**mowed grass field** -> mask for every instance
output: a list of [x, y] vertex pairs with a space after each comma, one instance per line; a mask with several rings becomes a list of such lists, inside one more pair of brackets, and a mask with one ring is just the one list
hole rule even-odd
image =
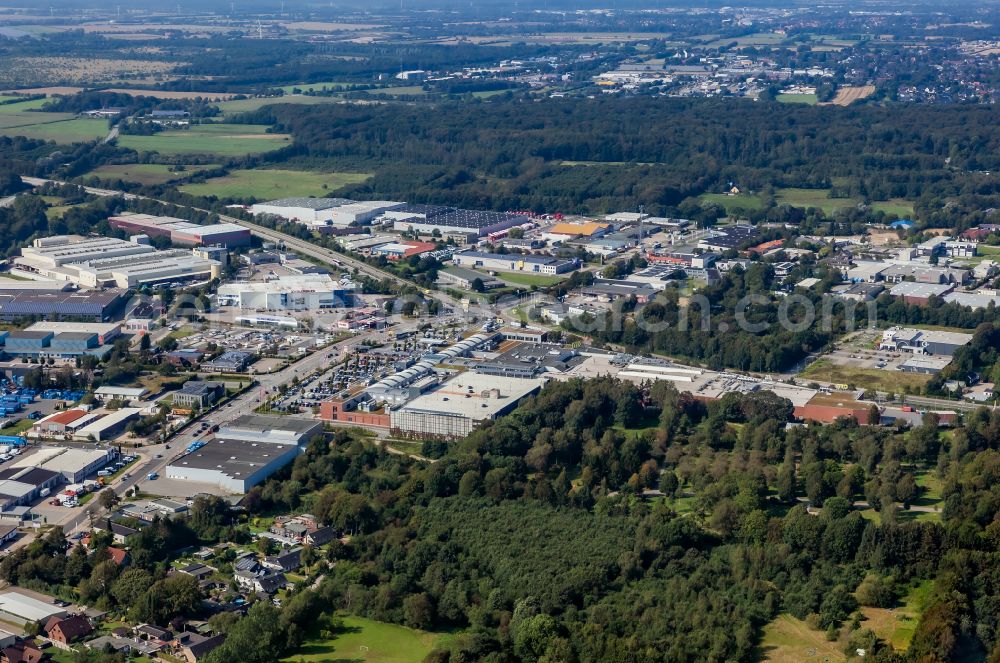
[[[785, 188], [776, 189], [775, 195], [776, 201], [780, 204], [787, 204], [794, 207], [813, 208], [821, 209], [828, 215], [835, 213], [839, 209], [847, 207], [854, 207], [863, 201], [855, 198], [831, 198], [827, 189]], [[887, 201], [874, 201], [869, 205], [873, 210], [904, 217], [913, 215], [913, 204], [901, 199], [892, 199]]]
[[120, 180], [146, 185], [156, 185], [166, 183], [186, 176], [196, 172], [214, 167], [210, 165], [191, 165], [185, 166], [186, 170], [177, 172], [170, 169], [174, 166], [163, 164], [118, 164], [101, 166], [91, 171], [87, 174], [105, 179]]
[[181, 191], [194, 195], [242, 198], [273, 199], [287, 197], [321, 196], [337, 190], [347, 185], [363, 182], [373, 175], [369, 173], [338, 172], [330, 173], [290, 170], [271, 169], [233, 170], [229, 175], [210, 179], [205, 182], [188, 184], [179, 187]]
[[498, 277], [505, 282], [516, 285], [546, 287], [557, 284], [566, 279], [569, 275], [554, 275], [523, 273], [511, 273], [503, 272], [498, 274]]
[[308, 639], [295, 653], [283, 660], [289, 663], [331, 663], [340, 662], [363, 663], [421, 663], [442, 636], [412, 629], [353, 616], [346, 616], [342, 618], [344, 629], [330, 640]]
[[291, 143], [291, 137], [286, 134], [266, 134], [267, 127], [263, 125], [220, 124], [195, 125], [186, 130], [171, 130], [149, 136], [123, 135], [118, 138], [117, 145], [141, 152], [155, 152], [166, 155], [195, 154], [217, 154], [221, 156], [238, 156], [261, 153], [282, 148]]
[[838, 365], [827, 359], [819, 359], [807, 367], [800, 375], [801, 378], [831, 383], [852, 385], [858, 388], [871, 389], [897, 393], [910, 388], [923, 388], [930, 379], [929, 375], [873, 369], [860, 368], [848, 366]]
[[775, 98], [777, 102], [786, 103], [798, 103], [810, 105], [816, 105], [818, 102], [818, 98], [816, 94], [778, 94]]
[[728, 214], [732, 213], [739, 210], [758, 210], [762, 208], [763, 202], [759, 196], [748, 194], [732, 195], [720, 193], [705, 193], [698, 198], [705, 204], [716, 204], [724, 208]]

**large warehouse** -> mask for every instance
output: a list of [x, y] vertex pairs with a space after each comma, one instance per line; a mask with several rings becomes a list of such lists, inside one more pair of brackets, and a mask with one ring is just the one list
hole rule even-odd
[[21, 249], [21, 255], [13, 260], [19, 271], [58, 281], [69, 281], [85, 287], [112, 287], [130, 288], [148, 284], [184, 281], [203, 281], [219, 277], [222, 272], [222, 265], [219, 261], [202, 259], [189, 250], [156, 251], [152, 246], [111, 238], [86, 238], [78, 236], [58, 236], [35, 241], [34, 246]]
[[141, 233], [155, 237], [168, 237], [172, 243], [193, 246], [206, 246], [219, 245], [229, 247], [249, 246], [251, 242], [251, 234], [248, 228], [232, 223], [200, 225], [179, 218], [132, 213], [125, 213], [108, 218], [110, 226], [132, 233]]
[[484, 237], [490, 234], [526, 224], [531, 223], [531, 218], [521, 215], [489, 211], [446, 208], [439, 208], [428, 206], [406, 206], [387, 213], [386, 216], [394, 219], [394, 230], [399, 231], [411, 231], [423, 235], [429, 235], [436, 231], [443, 235], [460, 233]]
[[244, 415], [219, 430], [214, 440], [195, 450], [186, 453], [173, 460], [166, 468], [166, 477], [214, 484], [232, 493], [243, 493], [293, 461], [312, 437], [323, 432], [322, 422], [291, 417], [275, 417], [255, 415]]
[[288, 198], [252, 205], [251, 212], [255, 215], [272, 215], [295, 221], [311, 226], [337, 226], [344, 227], [368, 224], [377, 217], [387, 211], [403, 207], [405, 203], [390, 201], [358, 201], [336, 198]]
[[234, 306], [245, 309], [282, 310], [292, 310], [299, 311], [345, 307], [353, 305], [354, 297], [353, 287], [344, 287], [328, 275], [292, 275], [265, 282], [244, 282], [224, 284], [218, 288], [218, 304], [226, 306]]
[[578, 267], [578, 262], [574, 259], [565, 259], [546, 256], [510, 254], [498, 254], [469, 251], [455, 254], [452, 259], [453, 265], [469, 268], [478, 268], [495, 271], [518, 272], [525, 272], [554, 275], [572, 271]]
[[93, 322], [103, 322], [113, 319], [124, 306], [127, 300], [125, 290], [112, 289], [98, 292], [54, 291], [43, 291], [31, 290], [23, 292], [9, 291], [0, 293], [0, 319], [7, 321], [28, 318], [55, 320], [77, 320]]
[[481, 422], [494, 419], [514, 409], [523, 398], [540, 390], [545, 383], [544, 379], [507, 378], [495, 375], [484, 375], [469, 371], [457, 375], [436, 388], [415, 398], [404, 405], [390, 411], [391, 428], [401, 434], [454, 438], [466, 436]]

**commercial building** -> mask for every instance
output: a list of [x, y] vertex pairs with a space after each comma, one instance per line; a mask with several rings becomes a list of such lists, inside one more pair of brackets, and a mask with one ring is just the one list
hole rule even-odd
[[58, 236], [36, 241], [34, 246], [22, 248], [22, 255], [13, 260], [19, 271], [58, 281], [69, 281], [83, 287], [109, 287], [132, 288], [144, 285], [191, 281], [204, 281], [221, 276], [223, 266], [219, 261], [202, 259], [188, 250], [156, 251], [152, 246], [111, 238], [86, 238], [75, 236]]
[[906, 359], [904, 362], [899, 365], [899, 370], [905, 372], [926, 374], [933, 375], [939, 373], [951, 363], [951, 356], [946, 356], [915, 355]]
[[28, 318], [41, 318], [49, 320], [71, 320], [101, 322], [113, 319], [124, 307], [127, 293], [123, 290], [112, 289], [100, 292], [83, 292], [56, 290], [46, 291], [29, 290], [22, 292], [0, 291], [0, 320], [10, 321]]
[[234, 306], [244, 309], [277, 310], [293, 310], [297, 311], [338, 308], [352, 306], [354, 301], [354, 286], [339, 283], [328, 275], [297, 275], [280, 277], [274, 280], [262, 282], [242, 282], [225, 284], [219, 287], [217, 297], [219, 305]]
[[545, 383], [544, 379], [507, 378], [494, 375], [484, 375], [473, 372], [466, 372], [457, 375], [437, 387], [390, 411], [391, 427], [397, 434], [446, 438], [454, 438], [466, 436], [477, 426], [485, 421], [494, 419], [514, 409], [523, 398], [540, 390]]
[[918, 355], [936, 355], [951, 356], [961, 347], [968, 344], [973, 338], [972, 334], [932, 330], [925, 330], [897, 327], [884, 331], [878, 349], [896, 352], [908, 352]]
[[67, 432], [67, 425], [68, 425], [85, 416], [88, 413], [82, 409], [71, 409], [67, 410], [59, 411], [45, 417], [34, 424], [32, 431], [35, 435], [43, 437], [63, 437]]
[[190, 380], [172, 395], [173, 409], [200, 410], [212, 406], [217, 400], [225, 394], [225, 385], [221, 382]]
[[224, 223], [205, 225], [200, 225], [178, 218], [131, 213], [124, 213], [108, 219], [111, 226], [132, 233], [143, 233], [150, 236], [169, 238], [172, 243], [193, 246], [221, 246], [230, 248], [251, 245], [251, 234], [249, 229], [234, 223]]
[[16, 624], [26, 624], [34, 622], [44, 622], [53, 617], [60, 617], [68, 615], [67, 611], [51, 602], [43, 601], [14, 591], [0, 592], [0, 618]]
[[469, 251], [455, 254], [452, 259], [453, 265], [470, 268], [480, 268], [494, 271], [521, 272], [555, 275], [575, 270], [578, 266], [577, 259], [565, 259], [548, 256], [505, 254], [498, 254]]
[[610, 228], [609, 224], [593, 222], [588, 222], [584, 223], [557, 223], [546, 229], [543, 235], [545, 238], [554, 241], [564, 241], [581, 237], [590, 238], [598, 238], [603, 236]]
[[892, 296], [900, 297], [907, 303], [918, 305], [926, 305], [931, 297], [943, 297], [954, 290], [954, 285], [948, 284], [920, 283], [906, 281], [897, 284], [889, 291]]
[[723, 252], [729, 250], [735, 250], [754, 242], [759, 235], [757, 228], [752, 226], [729, 226], [723, 228], [713, 229], [708, 236], [700, 240], [697, 246], [704, 250]]
[[991, 304], [996, 307], [1000, 307], [1000, 295], [994, 290], [983, 290], [975, 292], [961, 292], [953, 291], [945, 295], [943, 299], [946, 303], [950, 303], [969, 307], [973, 309], [983, 309], [988, 308]]
[[379, 256], [383, 256], [390, 260], [401, 260], [416, 255], [420, 255], [436, 249], [436, 244], [428, 242], [390, 242], [373, 247], [370, 251], [371, 255]]
[[818, 393], [813, 396], [803, 405], [795, 405], [793, 412], [797, 418], [807, 421], [814, 421], [822, 423], [832, 423], [839, 419], [853, 419], [862, 425], [874, 425], [879, 423], [878, 418], [871, 420], [873, 402], [859, 401], [853, 394], [846, 392], [834, 392], [832, 393]]
[[148, 389], [141, 387], [125, 387], [109, 385], [105, 385], [98, 388], [95, 392], [95, 397], [100, 401], [114, 400], [131, 401], [141, 399], [148, 393]]
[[122, 434], [126, 429], [129, 422], [138, 418], [141, 412], [140, 408], [123, 407], [110, 413], [77, 430], [74, 435], [74, 439], [87, 441], [92, 439], [98, 442], [114, 438]]
[[211, 360], [202, 363], [200, 367], [202, 371], [214, 373], [239, 373], [247, 369], [256, 356], [253, 353], [244, 351], [228, 351]]

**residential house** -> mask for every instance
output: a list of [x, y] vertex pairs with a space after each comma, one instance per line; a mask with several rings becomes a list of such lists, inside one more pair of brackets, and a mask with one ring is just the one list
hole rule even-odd
[[211, 576], [216, 570], [216, 569], [206, 565], [198, 563], [187, 564], [185, 567], [179, 569], [179, 572], [195, 577], [199, 581], [203, 580]]
[[336, 532], [332, 527], [326, 526], [309, 532], [303, 537], [304, 543], [313, 546], [320, 546], [325, 545], [333, 541], [337, 536]]
[[294, 549], [271, 556], [265, 557], [262, 565], [266, 568], [276, 571], [285, 572], [289, 572], [297, 570], [301, 565], [301, 558], [302, 548], [294, 548]]
[[6, 647], [0, 653], [0, 663], [41, 663], [44, 657], [43, 651], [35, 645], [28, 641], [21, 641]]
[[226, 638], [225, 634], [220, 634], [212, 636], [207, 636], [196, 633], [186, 632], [179, 635], [175, 643], [175, 647], [178, 655], [189, 663], [197, 663], [202, 660], [213, 650], [222, 644]]
[[107, 549], [111, 560], [119, 567], [127, 567], [131, 560], [129, 552], [121, 548], [113, 547], [109, 546]]
[[82, 615], [73, 615], [65, 617], [51, 616], [43, 627], [43, 631], [48, 639], [61, 648], [68, 648], [70, 644], [89, 634], [94, 630], [88, 618]]

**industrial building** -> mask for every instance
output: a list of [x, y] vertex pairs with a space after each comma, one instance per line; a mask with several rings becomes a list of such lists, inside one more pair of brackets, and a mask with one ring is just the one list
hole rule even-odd
[[91, 333], [96, 335], [100, 345], [110, 344], [121, 335], [122, 323], [118, 322], [104, 323], [61, 322], [51, 321], [44, 321], [31, 324], [27, 329], [31, 331], [48, 331], [58, 334], [66, 332], [72, 332]]
[[29, 290], [22, 292], [0, 291], [0, 320], [12, 321], [30, 318], [52, 320], [73, 320], [99, 322], [111, 320], [121, 311], [127, 300], [126, 291], [115, 289], [98, 292], [83, 292], [59, 290]]
[[218, 373], [239, 373], [247, 369], [256, 356], [253, 353], [244, 351], [228, 351], [210, 360], [202, 363], [200, 369], [205, 372]]
[[13, 591], [8, 591], [0, 594], [0, 619], [13, 623], [22, 625], [37, 622], [45, 623], [50, 617], [62, 617], [68, 614], [64, 608], [57, 606], [53, 603], [44, 601]]
[[760, 235], [756, 227], [737, 225], [714, 229], [709, 234], [698, 242], [698, 248], [705, 250], [721, 252], [738, 249], [753, 242]]
[[309, 226], [335, 226], [342, 227], [367, 224], [385, 212], [403, 207], [405, 203], [390, 201], [357, 201], [335, 198], [287, 198], [253, 205], [250, 211], [255, 215], [272, 215], [299, 222]]
[[469, 268], [478, 268], [495, 271], [520, 272], [554, 275], [572, 271], [578, 267], [578, 261], [574, 259], [565, 259], [548, 256], [505, 254], [499, 254], [470, 251], [455, 254], [452, 259], [453, 265]]
[[385, 215], [394, 221], [393, 229], [400, 232], [410, 231], [422, 235], [431, 235], [436, 231], [442, 235], [460, 234], [483, 237], [515, 227], [532, 223], [529, 217], [515, 214], [487, 211], [408, 205], [392, 211]]
[[0, 348], [7, 357], [25, 357], [38, 359], [55, 358], [68, 359], [90, 354], [103, 359], [112, 349], [112, 345], [102, 345], [99, 341], [99, 334], [88, 331], [64, 331], [56, 332], [30, 329], [8, 332], [0, 330]]
[[220, 306], [233, 306], [244, 309], [275, 310], [291, 310], [298, 311], [337, 308], [352, 306], [354, 299], [354, 288], [337, 282], [328, 275], [297, 275], [281, 277], [270, 281], [228, 283], [219, 287], [217, 298]]
[[126, 430], [128, 423], [140, 416], [141, 408], [123, 407], [97, 419], [76, 431], [73, 437], [78, 440], [87, 441], [91, 440], [99, 442], [105, 440], [112, 439], [120, 435]]
[[514, 409], [523, 398], [539, 391], [545, 383], [544, 379], [509, 378], [466, 371], [457, 375], [433, 389], [390, 411], [391, 429], [398, 434], [447, 438], [456, 438], [466, 436], [482, 422], [494, 419]]
[[214, 440], [175, 459], [166, 469], [166, 477], [215, 484], [232, 493], [243, 493], [292, 462], [311, 438], [323, 432], [322, 422], [290, 417], [275, 417], [245, 414], [219, 430]]
[[973, 338], [972, 334], [933, 330], [925, 330], [897, 327], [884, 331], [878, 349], [896, 352], [907, 352], [917, 355], [935, 355], [952, 356], [961, 347], [968, 344]]
[[55, 455], [46, 460], [39, 465], [41, 469], [60, 474], [67, 483], [77, 483], [94, 474], [115, 457], [116, 453], [110, 449], [89, 449], [65, 448], [59, 447]]
[[907, 303], [918, 305], [926, 305], [931, 297], [942, 297], [953, 291], [954, 286], [950, 284], [924, 283], [919, 283], [908, 281], [904, 281], [892, 287], [889, 293], [895, 297], [900, 297]]
[[445, 269], [439, 271], [436, 283], [443, 286], [452, 286], [468, 290], [473, 290], [475, 282], [478, 280], [482, 285], [483, 290], [488, 290], [505, 286], [503, 281], [485, 273], [477, 272], [471, 269], [456, 266]]
[[108, 219], [111, 226], [132, 233], [143, 233], [152, 237], [165, 237], [175, 244], [194, 246], [221, 246], [230, 248], [251, 245], [251, 234], [249, 229], [234, 223], [224, 223], [205, 225], [200, 225], [179, 218], [132, 213], [124, 213]]
[[167, 478], [195, 481], [217, 485], [233, 493], [244, 493], [293, 461], [300, 451], [299, 446], [286, 444], [274, 444], [216, 439], [193, 451], [187, 453], [174, 460], [166, 469]]
[[77, 236], [58, 236], [35, 241], [34, 246], [21, 248], [21, 256], [14, 259], [15, 266], [21, 272], [57, 281], [69, 281], [83, 287], [110, 287], [131, 288], [144, 285], [189, 281], [203, 281], [222, 276], [222, 263], [201, 258], [189, 250], [156, 251], [152, 246], [111, 238], [85, 238]]

